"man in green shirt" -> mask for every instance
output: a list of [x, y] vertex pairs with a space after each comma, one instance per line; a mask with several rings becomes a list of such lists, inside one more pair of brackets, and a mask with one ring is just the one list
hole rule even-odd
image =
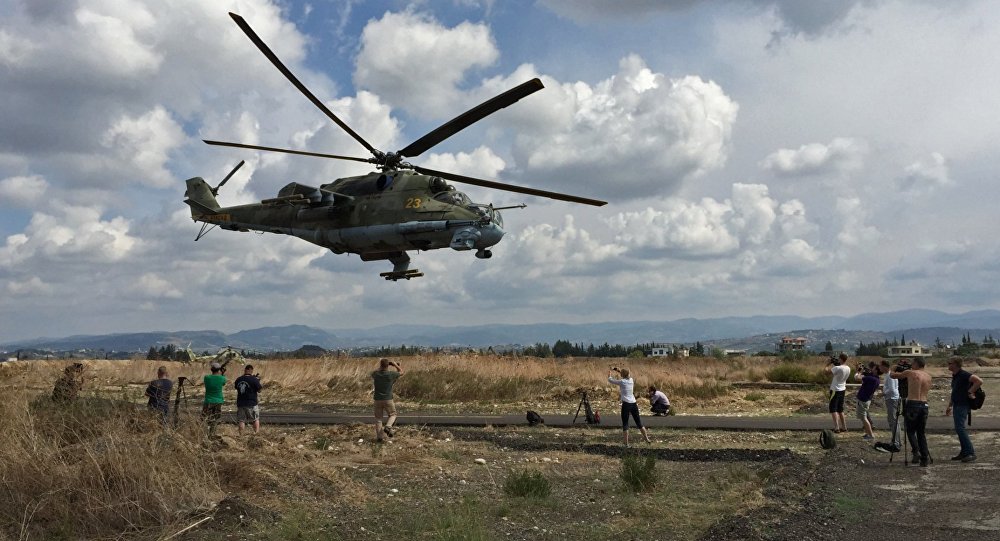
[[212, 374], [204, 376], [203, 380], [205, 388], [205, 399], [203, 409], [202, 417], [207, 420], [209, 427], [209, 438], [215, 437], [216, 428], [221, 416], [223, 400], [223, 389], [226, 383], [226, 378], [222, 373], [222, 368], [219, 363], [213, 362], [210, 366]]
[[[394, 383], [402, 374], [401, 365], [382, 357], [378, 370], [371, 373], [374, 386], [374, 414], [376, 421], [376, 439], [379, 443], [384, 441], [383, 435], [390, 438], [394, 435], [392, 427], [396, 419], [396, 412], [393, 400], [392, 388]], [[383, 428], [382, 419], [384, 414], [388, 414], [388, 419]], [[395, 372], [389, 371], [389, 367], [395, 367]]]

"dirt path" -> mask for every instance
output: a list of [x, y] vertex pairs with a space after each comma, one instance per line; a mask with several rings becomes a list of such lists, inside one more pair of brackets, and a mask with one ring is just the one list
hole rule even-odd
[[970, 464], [950, 461], [959, 448], [955, 436], [935, 435], [928, 439], [935, 462], [927, 468], [904, 464], [903, 457], [897, 454], [891, 464], [886, 454], [877, 453], [860, 442], [850, 442], [826, 453], [814, 470], [801, 472], [797, 480], [803, 487], [798, 494], [788, 494], [787, 505], [762, 508], [746, 516], [731, 517], [715, 525], [702, 539], [738, 539], [780, 541], [866, 539], [892, 541], [977, 539], [982, 540], [1000, 540], [1000, 492], [996, 488], [1000, 482], [1000, 433], [983, 433], [973, 438], [979, 460]]

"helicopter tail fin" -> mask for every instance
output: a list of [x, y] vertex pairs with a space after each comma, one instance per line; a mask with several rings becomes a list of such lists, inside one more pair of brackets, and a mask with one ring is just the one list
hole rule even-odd
[[200, 177], [194, 177], [186, 181], [187, 189], [185, 193], [186, 198], [184, 202], [191, 207], [192, 217], [197, 217], [204, 214], [215, 214], [220, 208], [212, 189], [204, 179]]

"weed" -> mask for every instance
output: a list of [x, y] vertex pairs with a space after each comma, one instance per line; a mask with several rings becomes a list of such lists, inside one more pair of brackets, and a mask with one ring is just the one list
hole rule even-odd
[[476, 499], [466, 498], [457, 505], [447, 506], [436, 506], [422, 513], [414, 514], [414, 520], [405, 527], [406, 531], [400, 533], [417, 534], [402, 537], [433, 539], [439, 541], [486, 541], [495, 539], [486, 521], [481, 519], [487, 514], [487, 508]]
[[765, 399], [768, 397], [765, 393], [758, 391], [753, 391], [748, 393], [744, 396], [744, 400], [751, 401], [760, 401]]
[[638, 492], [647, 491], [653, 488], [657, 482], [657, 473], [655, 467], [655, 456], [651, 454], [645, 455], [638, 453], [623, 455], [620, 473], [621, 478], [628, 488], [634, 492]]
[[839, 495], [834, 498], [834, 506], [837, 511], [845, 515], [851, 515], [858, 516], [866, 514], [873, 508], [872, 501], [862, 498], [845, 495]]
[[726, 385], [720, 384], [713, 381], [705, 381], [688, 384], [686, 383], [670, 387], [670, 396], [684, 397], [708, 400], [727, 395], [730, 388]]
[[314, 448], [321, 451], [325, 451], [333, 442], [333, 441], [329, 436], [325, 435], [321, 435], [316, 438], [313, 443]]
[[823, 371], [811, 371], [806, 367], [799, 364], [788, 363], [784, 363], [773, 368], [767, 372], [767, 379], [772, 382], [789, 383], [812, 383], [821, 384], [826, 382], [830, 378]]
[[551, 490], [551, 486], [549, 481], [543, 476], [541, 472], [526, 470], [511, 473], [506, 480], [504, 484], [504, 491], [508, 496], [517, 497], [544, 498], [549, 497]]

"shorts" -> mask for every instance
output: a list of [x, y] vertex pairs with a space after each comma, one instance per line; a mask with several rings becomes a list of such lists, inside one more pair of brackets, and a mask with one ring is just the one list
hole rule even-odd
[[385, 415], [392, 416], [396, 415], [396, 410], [392, 400], [375, 400], [374, 405], [374, 415], [376, 419], [381, 419]]
[[237, 407], [237, 422], [255, 422], [259, 420], [259, 405], [244, 407]]
[[830, 392], [829, 413], [843, 413], [844, 407], [844, 400], [846, 391], [835, 391], [831, 390]]
[[870, 406], [871, 404], [871, 400], [867, 401], [862, 401], [858, 400], [857, 403], [856, 415], [858, 419], [863, 421], [870, 418], [869, 413]]

